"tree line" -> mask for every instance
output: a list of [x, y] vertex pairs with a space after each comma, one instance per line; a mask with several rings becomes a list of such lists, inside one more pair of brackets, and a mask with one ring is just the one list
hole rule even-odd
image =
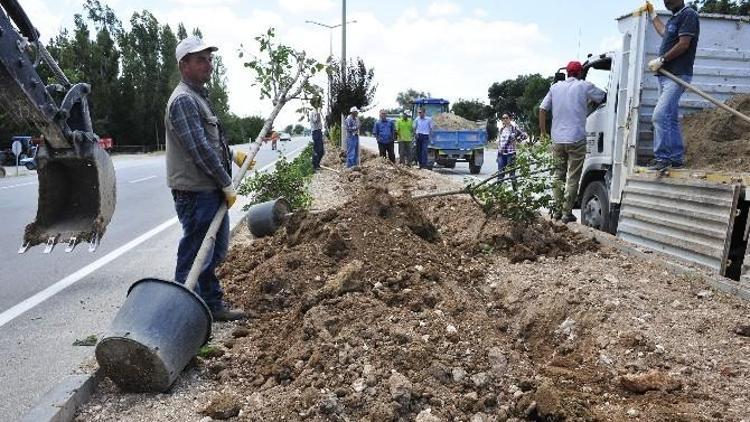
[[[164, 115], [166, 103], [180, 76], [174, 53], [177, 43], [188, 36], [188, 30], [181, 22], [175, 31], [167, 24], [162, 24], [147, 10], [134, 13], [129, 19], [130, 29], [126, 30], [112, 9], [96, 0], [85, 0], [82, 13], [75, 14], [72, 30], [64, 29], [47, 43], [47, 49], [73, 83], [86, 82], [92, 86], [89, 102], [95, 132], [101, 137], [112, 137], [116, 146], [137, 146], [144, 150], [162, 149], [165, 141]], [[207, 85], [211, 102], [217, 114], [224, 123], [230, 142], [244, 142], [258, 133], [264, 121], [260, 116], [239, 117], [229, 111], [225, 66], [220, 55], [215, 55], [214, 70], [210, 81]], [[6, 138], [14, 134], [38, 135], [22, 122], [12, 122], [5, 116], [0, 116], [0, 136]], [[40, 76], [52, 82], [51, 72], [39, 66]], [[202, 37], [200, 29], [195, 27], [190, 34]]]

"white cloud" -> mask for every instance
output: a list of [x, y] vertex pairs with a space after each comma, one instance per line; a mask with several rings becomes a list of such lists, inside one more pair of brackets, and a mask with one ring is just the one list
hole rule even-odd
[[314, 12], [328, 11], [335, 6], [333, 0], [279, 0], [279, 6], [284, 10], [295, 13]]
[[486, 10], [481, 8], [478, 8], [473, 11], [474, 16], [478, 18], [485, 18], [488, 14], [488, 12]]
[[167, 0], [171, 3], [181, 6], [188, 7], [202, 7], [206, 6], [215, 7], [229, 5], [234, 5], [238, 4], [239, 0]]
[[431, 4], [428, 8], [428, 15], [432, 17], [454, 16], [460, 13], [460, 7], [455, 3], [447, 1], [439, 1]]

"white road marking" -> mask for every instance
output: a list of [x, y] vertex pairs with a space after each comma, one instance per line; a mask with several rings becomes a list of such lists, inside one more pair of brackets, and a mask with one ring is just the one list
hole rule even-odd
[[11, 189], [26, 186], [35, 185], [39, 182], [27, 182], [29, 183], [24, 183], [0, 187], [0, 190]]
[[130, 183], [132, 184], [141, 182], [153, 179], [157, 177], [158, 176], [153, 175], [151, 176], [146, 177], [139, 179], [133, 180], [128, 183]]
[[[61, 291], [108, 264], [139, 245], [170, 227], [178, 222], [177, 217], [173, 217], [135, 239], [118, 248], [101, 258], [62, 279], [38, 293], [21, 302], [0, 314], [0, 327], [1, 327], [55, 295]], [[275, 165], [278, 160], [278, 158], [267, 165], [256, 171], [258, 172], [265, 171]], [[306, 145], [286, 154], [288, 156], [304, 149]]]
[[0, 328], [4, 325], [38, 305], [102, 267], [106, 265], [142, 243], [173, 225], [177, 223], [178, 219], [174, 217], [160, 225], [127, 243], [94, 262], [80, 269], [38, 293], [0, 314]]

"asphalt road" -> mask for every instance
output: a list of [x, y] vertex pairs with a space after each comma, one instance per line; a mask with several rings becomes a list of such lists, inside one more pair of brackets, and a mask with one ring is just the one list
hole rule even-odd
[[[141, 278], [172, 279], [177, 246], [181, 231], [176, 220], [172, 199], [165, 182], [164, 155], [114, 157], [117, 180], [117, 206], [111, 222], [96, 253], [89, 253], [86, 245], [81, 245], [71, 253], [64, 253], [64, 245], [58, 245], [49, 256], [42, 253], [43, 248], [36, 247], [21, 255], [17, 254], [24, 228], [35, 217], [38, 186], [35, 175], [0, 178], [0, 289], [0, 350], [4, 361], [0, 368], [0, 420], [15, 420], [21, 417], [38, 399], [64, 376], [74, 373], [84, 359], [93, 356], [93, 348], [72, 346], [73, 342], [93, 334], [101, 337], [122, 302], [130, 285]], [[279, 155], [265, 144], [256, 157], [256, 170], [272, 165]], [[280, 142], [280, 151], [291, 155], [297, 153], [309, 142], [309, 138], [296, 138], [289, 142]], [[242, 216], [241, 203], [231, 210], [230, 219], [236, 224]]]

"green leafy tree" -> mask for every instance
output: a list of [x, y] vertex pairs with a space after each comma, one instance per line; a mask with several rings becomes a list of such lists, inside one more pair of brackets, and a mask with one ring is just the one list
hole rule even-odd
[[750, 0], [700, 0], [692, 3], [692, 5], [698, 9], [701, 13], [714, 13], [735, 15], [746, 16], [750, 16]]
[[551, 85], [551, 78], [545, 78], [538, 74], [524, 75], [498, 83], [493, 83], [488, 90], [488, 96], [492, 107], [498, 113], [506, 113], [514, 115], [518, 123], [530, 134], [538, 133], [538, 107]]
[[188, 37], [188, 34], [186, 29], [183, 23], [179, 23], [178, 26], [177, 37], [179, 41], [180, 41]]
[[405, 91], [398, 93], [397, 96], [396, 101], [401, 111], [406, 109], [407, 110], [411, 110], [412, 106], [411, 105], [415, 99], [422, 98], [427, 98], [431, 96], [430, 93], [427, 93], [410, 88]]
[[284, 132], [290, 134], [293, 132], [293, 126], [294, 125], [290, 124], [285, 127]]
[[294, 127], [292, 132], [291, 133], [295, 135], [302, 135], [304, 132], [304, 126], [303, 126], [300, 124], [296, 124]]
[[[321, 96], [322, 89], [309, 81], [314, 75], [325, 69], [325, 65], [312, 58], [307, 57], [306, 52], [275, 42], [275, 32], [274, 28], [269, 28], [265, 33], [255, 38], [259, 45], [260, 56], [253, 56], [243, 65], [254, 72], [255, 78], [253, 85], [260, 87], [261, 99], [270, 99], [273, 106], [271, 113], [266, 119], [262, 128], [255, 141], [259, 142], [268, 134], [278, 114], [287, 103], [294, 100], [307, 100]], [[243, 50], [240, 54], [241, 59], [245, 54]]]
[[263, 127], [264, 122], [264, 118], [259, 116], [239, 117], [231, 113], [228, 114], [227, 120], [223, 122], [225, 126], [228, 141], [232, 144], [247, 143], [249, 139], [255, 139]]
[[369, 116], [360, 119], [360, 128], [362, 133], [372, 134], [374, 127], [374, 125], [377, 119], [373, 117]]
[[341, 115], [348, 115], [351, 107], [356, 107], [363, 111], [373, 102], [377, 86], [374, 82], [374, 70], [371, 68], [368, 69], [362, 59], [359, 57], [355, 63], [348, 62], [346, 72], [346, 82], [344, 85], [341, 75], [340, 65], [331, 59], [329, 62], [328, 70], [331, 81], [331, 90], [333, 101], [331, 105], [331, 112], [327, 117], [327, 126], [338, 123]]
[[259, 172], [246, 179], [240, 186], [238, 190], [238, 194], [250, 196], [250, 202], [245, 209], [252, 205], [282, 197], [289, 202], [292, 210], [298, 210], [308, 208], [312, 202], [312, 198], [307, 188], [308, 183], [314, 173], [312, 165], [312, 144], [309, 144], [300, 155], [290, 162], [283, 155], [278, 161], [273, 172]]
[[497, 121], [494, 109], [490, 106], [485, 104], [477, 99], [473, 100], [468, 100], [460, 99], [452, 105], [452, 112], [457, 115], [472, 121], [487, 121], [486, 129], [488, 133], [488, 138], [491, 140], [496, 139], [498, 130]]

